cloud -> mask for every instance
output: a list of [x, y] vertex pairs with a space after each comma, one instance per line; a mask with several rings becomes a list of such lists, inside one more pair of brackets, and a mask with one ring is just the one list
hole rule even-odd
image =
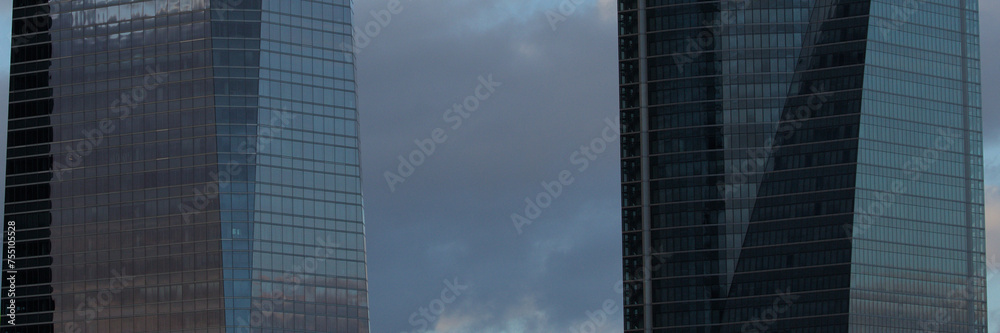
[[1000, 161], [1000, 152], [995, 153], [991, 152], [996, 150], [1000, 147], [997, 147], [993, 149], [987, 149], [984, 154], [984, 163], [985, 183], [988, 184], [1000, 184]]
[[984, 141], [989, 146], [1000, 146], [1000, 94], [994, 93], [1000, 85], [1000, 57], [997, 56], [1000, 51], [1000, 38], [996, 38], [995, 32], [1000, 30], [1000, 20], [992, 19], [1000, 14], [1000, 1], [979, 1], [980, 9], [980, 30], [982, 83]]
[[449, 333], [512, 333], [535, 332], [548, 332], [556, 330], [548, 325], [548, 317], [544, 311], [539, 309], [533, 297], [523, 297], [515, 304], [498, 311], [490, 306], [484, 306], [480, 303], [469, 307], [464, 307], [460, 310], [442, 317], [434, 328], [434, 332]]
[[[985, 192], [986, 202], [985, 200], [986, 212], [985, 217], [987, 233], [987, 239], [1000, 240], [1000, 186], [985, 186]], [[997, 255], [997, 258], [1000, 258], [1000, 243], [987, 241], [988, 255], [989, 256]]]
[[[1000, 20], [991, 19], [1000, 15], [1000, 1], [980, 1], [980, 29], [982, 84], [982, 93], [983, 136], [985, 156], [984, 161], [984, 166], [986, 189], [986, 232], [987, 258], [1000, 258], [1000, 196], [998, 186], [1000, 182], [1000, 94], [994, 93], [1000, 85], [1000, 56], [1000, 39], [993, 36], [996, 31], [1000, 31]], [[988, 288], [987, 302], [991, 313], [989, 332], [1000, 332], [1000, 279], [991, 279]]]
[[610, 299], [605, 302], [614, 302], [615, 308], [613, 313], [602, 312], [600, 306], [580, 314], [580, 319], [569, 323], [556, 324], [551, 321], [548, 314], [533, 297], [527, 296], [521, 298], [518, 302], [498, 311], [493, 305], [483, 306], [484, 303], [479, 303], [442, 316], [435, 327], [433, 332], [447, 333], [526, 333], [549, 332], [575, 332], [618, 333], [622, 332], [620, 300]]
[[[1000, 186], [985, 186], [985, 195], [986, 199], [985, 203], [986, 209], [985, 219], [986, 233], [987, 262], [997, 262], [1000, 258]], [[993, 276], [1000, 274], [1000, 272], [990, 271], [988, 273], [989, 278], [987, 299], [990, 311], [989, 332], [997, 332], [1000, 327], [1000, 302], [1000, 280]]]
[[[559, 171], [577, 167], [568, 160], [572, 153], [601, 135], [605, 118], [617, 119], [617, 23], [596, 9], [595, 1], [584, 3], [553, 31], [543, 12], [557, 7], [561, 1], [483, 0], [435, 2], [408, 1], [358, 58], [359, 95], [372, 332], [397, 332], [414, 330], [408, 322], [411, 314], [440, 296], [442, 279], [456, 278], [473, 286], [442, 314], [437, 330], [444, 332], [530, 332], [567, 331], [572, 324], [587, 320], [586, 312], [599, 309], [606, 299], [622, 299], [612, 287], [621, 277], [620, 213], [619, 157], [616, 149], [607, 149], [520, 235], [509, 216], [525, 207], [524, 198], [541, 192], [540, 182], [556, 180]], [[382, 175], [400, 165], [397, 157], [415, 150], [414, 140], [427, 138], [436, 127], [445, 130], [448, 137], [406, 180], [391, 191]], [[456, 129], [442, 119], [445, 111], [474, 92], [480, 75], [490, 75], [503, 85]], [[384, 2], [357, 2], [356, 14], [385, 7]], [[620, 312], [605, 326], [621, 328]], [[370, 17], [359, 14], [355, 24], [364, 25]]]
[[615, 0], [598, 0], [598, 6], [600, 17], [602, 21], [609, 21], [617, 23], [617, 9]]

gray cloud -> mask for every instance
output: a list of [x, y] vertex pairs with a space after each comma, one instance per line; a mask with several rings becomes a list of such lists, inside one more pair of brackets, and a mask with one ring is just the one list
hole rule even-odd
[[[1000, 197], [996, 186], [1000, 185], [1000, 94], [997, 94], [997, 87], [1000, 87], [1000, 38], [996, 38], [995, 33], [1000, 30], [1000, 20], [993, 19], [1000, 14], [1000, 1], [979, 1], [980, 7], [981, 56], [982, 60], [983, 114], [984, 143], [986, 155], [984, 160], [985, 168], [985, 181], [988, 186], [986, 203], [987, 217], [987, 231], [986, 235], [987, 247], [987, 258], [1000, 258], [1000, 209]], [[989, 279], [987, 300], [991, 313], [1000, 311], [1000, 279]], [[991, 316], [989, 331], [996, 332], [1000, 327], [1000, 316]]]
[[[610, 298], [620, 306], [621, 300], [613, 287], [621, 275], [618, 170], [618, 153], [615, 142], [582, 173], [569, 160], [571, 153], [600, 136], [606, 118], [617, 119], [617, 60], [615, 23], [591, 4], [584, 5], [553, 31], [542, 11], [530, 11], [506, 1], [408, 3], [360, 54], [358, 68], [362, 129], [372, 317], [373, 332], [402, 332], [416, 329], [408, 321], [412, 313], [438, 299], [444, 280], [456, 277], [471, 284], [468, 292], [446, 307], [440, 329], [455, 332], [564, 330], [587, 319], [586, 312], [598, 309]], [[556, 180], [560, 170], [572, 169], [576, 180], [519, 236], [509, 216], [524, 210], [524, 198], [542, 192], [541, 182]], [[413, 141], [428, 138], [435, 128], [442, 128], [449, 137], [391, 193], [382, 173], [397, 170], [398, 158], [418, 148]], [[442, 118], [444, 111], [474, 92], [480, 75], [491, 75], [503, 85], [455, 130]], [[366, 24], [369, 10], [384, 8], [381, 2], [359, 3], [355, 24]], [[612, 314], [602, 332], [621, 332], [621, 311]], [[605, 11], [614, 11], [613, 5], [605, 2]]]
[[983, 95], [983, 117], [984, 139], [990, 147], [997, 147], [1000, 143], [1000, 105], [1000, 94], [996, 93], [996, 87], [1000, 86], [1000, 46], [1000, 38], [996, 38], [995, 33], [1000, 30], [1000, 20], [995, 19], [1000, 12], [1000, 1], [980, 0], [980, 4], [981, 60]]

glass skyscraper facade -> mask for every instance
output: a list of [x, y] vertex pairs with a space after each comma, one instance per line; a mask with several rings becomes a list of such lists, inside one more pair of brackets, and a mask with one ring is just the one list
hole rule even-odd
[[986, 332], [985, 259], [978, 5], [976, 0], [891, 1], [887, 0], [618, 0], [621, 116], [624, 293], [626, 332]]
[[1, 332], [368, 332], [367, 286], [353, 55], [344, 45], [351, 45], [351, 0], [80, 0], [66, 1], [14, 0], [5, 220], [17, 225], [16, 326], [3, 325]]

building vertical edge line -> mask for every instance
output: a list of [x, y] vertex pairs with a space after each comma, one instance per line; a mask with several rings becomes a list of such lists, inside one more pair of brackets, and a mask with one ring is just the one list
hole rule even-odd
[[640, 131], [641, 185], [643, 264], [643, 322], [644, 332], [651, 333], [653, 325], [652, 292], [652, 285], [651, 278], [653, 274], [652, 263], [652, 256], [650, 208], [650, 192], [649, 151], [648, 81], [647, 46], [646, 7], [646, 0], [638, 0], [638, 17], [639, 95]]
[[[974, 230], [975, 226], [974, 221], [976, 214], [973, 213], [973, 208], [977, 205], [973, 199], [972, 178], [972, 165], [973, 161], [971, 148], [970, 99], [968, 48], [969, 37], [967, 19], [967, 0], [959, 0], [960, 11], [961, 65], [963, 126], [963, 154], [965, 178], [966, 211], [967, 261], [967, 275], [966, 288], [976, 285], [977, 275], [975, 267], [974, 250], [975, 243]], [[968, 322], [973, 330], [977, 325], [975, 305], [977, 297], [973, 296], [967, 302]]]

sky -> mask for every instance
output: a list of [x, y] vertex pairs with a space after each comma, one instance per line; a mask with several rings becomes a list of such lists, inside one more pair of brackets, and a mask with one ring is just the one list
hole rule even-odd
[[[425, 327], [436, 332], [467, 333], [571, 332], [593, 325], [599, 333], [622, 332], [621, 295], [615, 286], [621, 275], [619, 160], [616, 140], [605, 140], [609, 121], [617, 118], [617, 41], [615, 1], [609, 0], [405, 0], [390, 13], [385, 0], [359, 0], [355, 2], [355, 23], [370, 41], [359, 49], [357, 65], [372, 332], [414, 332]], [[990, 257], [1000, 253], [1000, 130], [999, 99], [996, 93], [983, 93], [987, 177], [987, 250]], [[1000, 82], [1000, 38], [982, 39], [983, 83], [992, 92]], [[1000, 1], [982, 0], [980, 18], [1000, 16]], [[990, 310], [1000, 310], [1000, 281], [990, 280]], [[1000, 20], [983, 19], [981, 32], [1000, 31]], [[0, 91], [7, 89], [8, 68], [0, 65]], [[9, 45], [0, 44], [0, 63], [8, 63]], [[473, 106], [464, 116], [453, 110], [455, 103]], [[9, 19], [11, 3], [4, 1], [0, 21]], [[526, 198], [543, 205], [526, 213]], [[415, 162], [400, 167], [400, 158], [409, 159], [413, 154]], [[0, 108], [5, 112], [7, 94], [0, 94]], [[517, 225], [512, 221], [512, 213], [525, 217]], [[10, 26], [2, 26], [0, 36], [9, 36]], [[580, 149], [588, 145], [589, 159]]]
[[[425, 2], [414, 0], [403, 7], [360, 54], [357, 63], [369, 267], [372, 332], [408, 332], [422, 328], [420, 308], [430, 308], [445, 286], [443, 280], [458, 279], [469, 289], [447, 306], [433, 327], [438, 332], [568, 332], [591, 323], [601, 332], [622, 332], [621, 296], [614, 287], [621, 276], [620, 205], [617, 139], [607, 143], [602, 137], [608, 121], [617, 119], [617, 50], [616, 13], [613, 1], [583, 2], [553, 28], [544, 12], [558, 9], [559, 1], [490, 0]], [[405, 181], [389, 186], [384, 173], [399, 171], [399, 156], [408, 157], [417, 147], [414, 141], [429, 138], [436, 127], [444, 129], [447, 137]], [[443, 120], [449, 109], [475, 93], [480, 77], [490, 77], [502, 85], [460, 124]], [[550, 204], [529, 224], [522, 222], [520, 234], [510, 215], [517, 213], [527, 218], [525, 197], [537, 198], [565, 170], [574, 180], [561, 188]], [[372, 20], [371, 11], [386, 9], [384, 1], [356, 2], [355, 24], [362, 27]], [[574, 153], [597, 140], [610, 147], [584, 165]], [[613, 303], [604, 320], [600, 314], [607, 300]]]
[[[1000, 253], [1000, 94], [997, 93], [1000, 86], [1000, 38], [989, 36], [980, 40], [981, 45], [983, 100], [984, 160], [986, 203], [986, 224], [987, 258], [997, 258]], [[987, 297], [990, 313], [990, 333], [1000, 332], [1000, 272], [993, 271], [988, 280], [988, 293]], [[980, 31], [985, 34], [1000, 32], [1000, 20], [994, 19], [1000, 16], [1000, 1], [992, 0], [980, 0]]]
[[[408, 332], [422, 328], [420, 308], [429, 308], [439, 298], [446, 279], [456, 279], [469, 286], [466, 292], [447, 305], [433, 328], [440, 332], [566, 332], [592, 323], [601, 332], [622, 332], [621, 296], [614, 288], [621, 277], [620, 202], [618, 141], [604, 142], [605, 119], [615, 121], [618, 114], [616, 12], [613, 1], [585, 1], [552, 27], [545, 11], [559, 12], [559, 1], [492, 0], [427, 2], [416, 0], [405, 4], [359, 54], [357, 63], [368, 251], [372, 332]], [[417, 147], [414, 141], [428, 139], [436, 128], [442, 128], [448, 136], [403, 183], [386, 182], [385, 172], [399, 173], [399, 156], [408, 157]], [[480, 77], [490, 77], [502, 85], [460, 124], [443, 120], [449, 109], [475, 93]], [[574, 180], [557, 192], [552, 184], [553, 199], [529, 225], [523, 221], [519, 232], [510, 215], [516, 213], [527, 218], [525, 197], [536, 199], [565, 170]], [[386, 1], [356, 1], [355, 25], [363, 27], [373, 20], [371, 12], [386, 9]], [[596, 140], [610, 147], [584, 164], [573, 154]], [[613, 303], [603, 319], [601, 315], [606, 301]]]

